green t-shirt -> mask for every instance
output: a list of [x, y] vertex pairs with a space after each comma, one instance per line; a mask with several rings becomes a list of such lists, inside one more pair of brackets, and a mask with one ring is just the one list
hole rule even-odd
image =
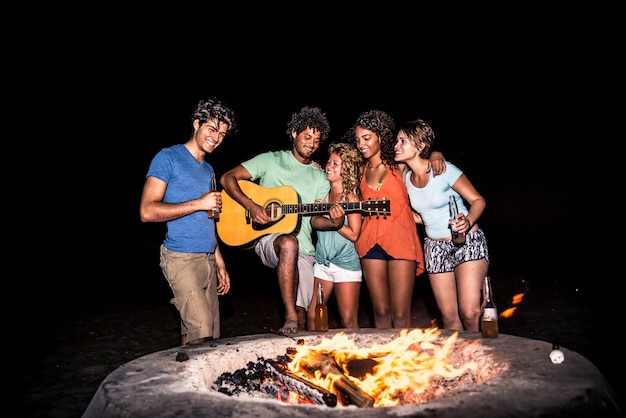
[[[326, 199], [330, 190], [330, 184], [326, 177], [325, 172], [312, 163], [307, 165], [298, 162], [290, 150], [286, 151], [272, 151], [260, 154], [242, 163], [243, 167], [252, 175], [250, 180], [255, 181], [259, 178], [259, 185], [266, 188], [270, 188], [285, 185], [293, 187], [296, 191], [298, 196], [298, 202], [292, 203], [313, 203], [318, 199]], [[312, 229], [309, 215], [304, 215], [297, 235], [300, 253], [312, 256], [316, 253], [312, 238]]]

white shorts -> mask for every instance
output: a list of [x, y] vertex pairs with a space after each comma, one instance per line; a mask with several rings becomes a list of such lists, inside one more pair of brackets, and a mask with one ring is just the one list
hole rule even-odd
[[316, 262], [313, 267], [314, 277], [327, 281], [330, 281], [334, 283], [351, 282], [362, 282], [362, 270], [355, 271], [347, 270], [330, 263], [330, 267]]
[[[315, 257], [300, 253], [298, 259], [299, 281], [297, 292], [296, 305], [307, 310], [314, 295], [314, 279], [313, 266], [315, 262]], [[273, 243], [277, 236], [282, 235], [281, 232], [264, 236], [259, 239], [255, 245], [255, 251], [265, 266], [272, 268], [277, 268], [279, 259], [274, 249]]]

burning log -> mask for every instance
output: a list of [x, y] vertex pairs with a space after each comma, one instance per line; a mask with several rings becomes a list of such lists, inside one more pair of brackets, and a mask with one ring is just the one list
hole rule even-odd
[[292, 390], [312, 401], [317, 404], [333, 407], [337, 406], [337, 396], [334, 394], [323, 388], [313, 384], [286, 369], [286, 367], [270, 359], [265, 360], [266, 370], [267, 373], [282, 383], [287, 389]]
[[362, 390], [355, 384], [341, 371], [332, 357], [311, 350], [308, 354], [300, 359], [300, 366], [313, 376], [315, 375], [315, 371], [320, 371], [325, 378], [330, 375], [333, 379], [333, 384], [336, 389], [347, 396], [351, 404], [361, 407], [373, 407], [375, 399], [371, 396]]

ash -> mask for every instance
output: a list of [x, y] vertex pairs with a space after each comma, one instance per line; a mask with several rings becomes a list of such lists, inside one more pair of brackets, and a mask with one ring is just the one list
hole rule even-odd
[[[249, 361], [245, 367], [232, 372], [223, 372], [213, 383], [212, 389], [228, 396], [244, 396], [261, 398], [278, 399], [281, 386], [266, 379], [266, 370], [265, 359], [262, 357], [258, 357], [256, 362]], [[276, 361], [285, 365], [286, 361], [286, 356], [278, 356]]]

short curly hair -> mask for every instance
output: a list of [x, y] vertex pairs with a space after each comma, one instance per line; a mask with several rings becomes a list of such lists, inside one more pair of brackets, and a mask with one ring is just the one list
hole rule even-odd
[[328, 139], [330, 131], [330, 124], [325, 113], [323, 113], [321, 109], [317, 107], [310, 107], [306, 106], [301, 108], [299, 112], [292, 114], [291, 121], [288, 123], [286, 132], [291, 141], [293, 132], [299, 133], [309, 128], [314, 130], [320, 132], [320, 143], [325, 141]]
[[192, 122], [198, 119], [201, 125], [210, 120], [217, 120], [217, 121], [228, 125], [227, 134], [234, 135], [238, 130], [235, 114], [233, 110], [216, 98], [210, 98], [212, 99], [201, 100], [198, 102], [191, 118]]

